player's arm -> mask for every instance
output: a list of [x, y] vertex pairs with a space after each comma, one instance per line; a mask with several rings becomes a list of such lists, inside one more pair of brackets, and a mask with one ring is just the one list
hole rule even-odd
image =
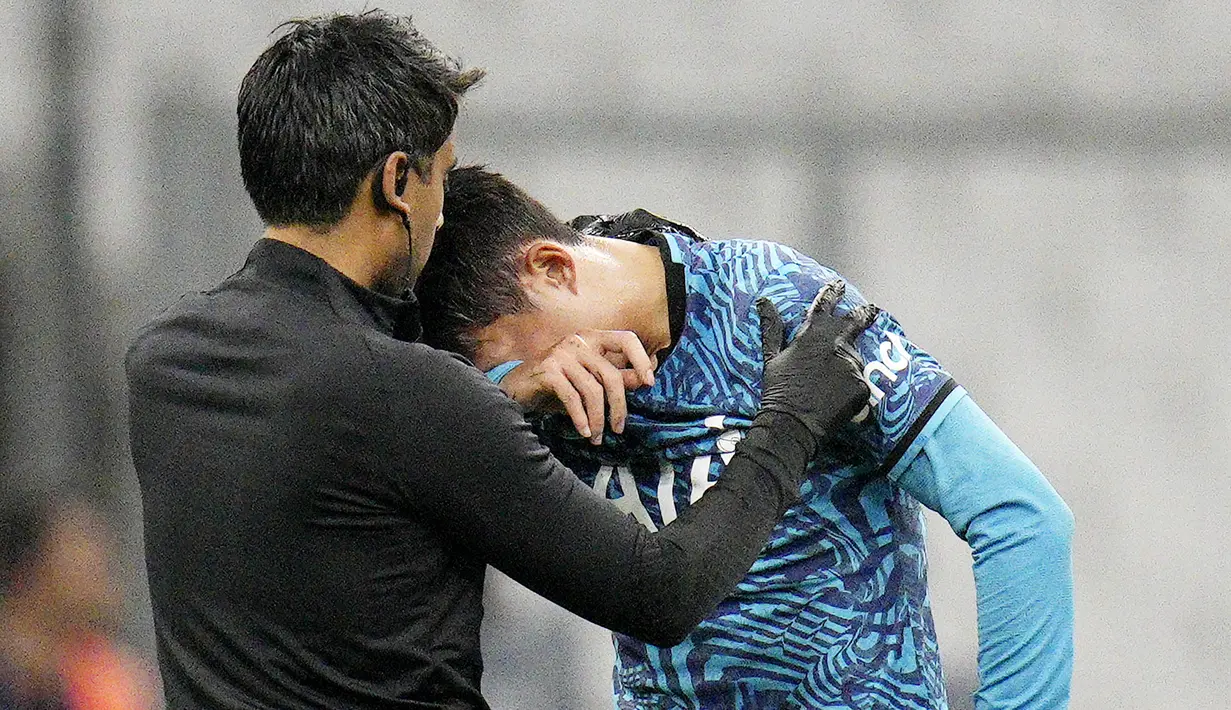
[[763, 408], [719, 483], [668, 527], [654, 534], [620, 513], [557, 462], [532, 433], [518, 406], [476, 370], [425, 348], [422, 356], [433, 360], [430, 370], [419, 363], [406, 372], [390, 373], [388, 403], [382, 421], [399, 424], [395, 428], [372, 422], [382, 466], [418, 513], [432, 520], [448, 538], [547, 598], [596, 623], [658, 645], [674, 645], [705, 617], [749, 569], [781, 514], [793, 503], [819, 436], [853, 414], [867, 392], [847, 354], [854, 339], [870, 320], [868, 311], [844, 320], [827, 312], [772, 361], [763, 398]]
[[[1070, 545], [1073, 523], [1070, 511], [1039, 471], [928, 355], [906, 339], [887, 313], [859, 341], [868, 376], [880, 395], [870, 415], [873, 421], [860, 434], [872, 454], [886, 467], [889, 476], [926, 506], [941, 513], [959, 536], [970, 544], [974, 554], [980, 640], [979, 664], [981, 683], [976, 699], [979, 710], [1066, 707], [1069, 692], [1073, 649], [1073, 611]], [[835, 274], [807, 257], [778, 245], [767, 252], [778, 265], [765, 287], [790, 323], [798, 323], [798, 315], [809, 294]], [[848, 288], [846, 306], [862, 303], [862, 296]], [[917, 403], [917, 414], [895, 403]]]
[[959, 392], [951, 409], [927, 436], [921, 450], [896, 478], [896, 482], [926, 506], [940, 513], [973, 551], [978, 610], [980, 687], [975, 697], [978, 710], [1054, 709], [1067, 707], [1073, 662], [1073, 588], [1070, 547], [1073, 525], [1072, 513], [1041, 473], [973, 401]]

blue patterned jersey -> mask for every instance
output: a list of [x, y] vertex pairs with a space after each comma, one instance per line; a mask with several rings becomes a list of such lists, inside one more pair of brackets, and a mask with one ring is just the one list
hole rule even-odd
[[[890, 480], [890, 470], [907, 465], [902, 455], [954, 385], [936, 361], [909, 341], [894, 318], [883, 312], [858, 341], [873, 398], [838, 444], [819, 454], [801, 491], [802, 500], [790, 509], [737, 589], [679, 645], [664, 649], [616, 634], [615, 696], [617, 708], [946, 708], [938, 650], [927, 593], [923, 519], [919, 504]], [[539, 431], [555, 454], [597, 491], [652, 530], [670, 522], [717, 480], [758, 408], [763, 367], [756, 299], [765, 295], [778, 308], [792, 337], [815, 295], [836, 273], [786, 246], [762, 241], [705, 241], [683, 227], [662, 221], [652, 231], [638, 230], [638, 239], [656, 241], [679, 276], [685, 301], [677, 342], [659, 366], [654, 386], [628, 393], [629, 415], [623, 435], [608, 434], [598, 448], [577, 436], [566, 418], [554, 415], [538, 422]], [[843, 312], [865, 302], [857, 290], [849, 285], [838, 311]], [[603, 236], [615, 236], [608, 221]]]

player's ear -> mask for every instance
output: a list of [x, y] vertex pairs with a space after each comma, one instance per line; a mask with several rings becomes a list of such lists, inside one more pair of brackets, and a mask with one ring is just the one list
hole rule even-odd
[[530, 289], [566, 289], [574, 294], [578, 291], [577, 276], [577, 265], [573, 254], [566, 246], [551, 240], [540, 239], [531, 242], [525, 250], [522, 262], [522, 282]]

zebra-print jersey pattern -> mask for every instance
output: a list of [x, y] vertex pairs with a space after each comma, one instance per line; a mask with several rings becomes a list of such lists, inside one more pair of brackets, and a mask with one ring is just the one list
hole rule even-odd
[[[905, 445], [932, 401], [944, 397], [950, 378], [932, 358], [909, 342], [889, 313], [882, 313], [858, 343], [865, 362], [876, 363], [868, 378], [883, 394], [860, 423], [851, 425], [842, 447], [821, 453], [801, 491], [802, 497], [773, 531], [770, 542], [738, 588], [681, 645], [661, 649], [618, 634], [614, 680], [617, 708], [946, 708], [941, 669], [927, 593], [923, 522], [919, 505], [886, 476]], [[671, 521], [717, 479], [757, 408], [763, 367], [756, 299], [766, 295], [779, 309], [792, 337], [817, 291], [838, 274], [787, 247], [760, 241], [698, 241], [666, 228], [673, 258], [686, 268], [687, 311], [681, 339], [658, 370], [654, 387], [629, 393], [630, 414], [623, 436], [608, 435], [600, 448], [581, 441], [562, 417], [540, 421], [540, 429], [553, 451], [585, 481], [653, 530]], [[865, 301], [850, 285], [839, 310], [848, 310]]]

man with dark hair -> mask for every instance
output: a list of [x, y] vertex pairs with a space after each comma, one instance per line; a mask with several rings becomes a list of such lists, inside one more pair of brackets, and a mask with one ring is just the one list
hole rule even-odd
[[[268, 229], [240, 271], [209, 292], [187, 296], [140, 331], [127, 354], [132, 454], [142, 489], [147, 564], [166, 698], [170, 708], [481, 708], [479, 634], [484, 567], [489, 563], [560, 605], [598, 624], [654, 643], [674, 644], [714, 607], [751, 564], [777, 519], [793, 501], [814, 448], [868, 396], [854, 363], [853, 341], [877, 313], [872, 307], [838, 317], [833, 298], [818, 298], [802, 335], [768, 363], [760, 410], [719, 486], [675, 524], [653, 534], [612, 509], [550, 455], [533, 436], [519, 406], [465, 361], [418, 343], [418, 307], [407, 290], [427, 259], [441, 219], [445, 175], [454, 162], [451, 133], [460, 95], [480, 76], [442, 57], [404, 20], [371, 12], [297, 21], [258, 58], [239, 91], [239, 144], [245, 184]], [[633, 334], [601, 331], [563, 337], [607, 349], [618, 363], [594, 359], [562, 395], [566, 409], [602, 420], [603, 387], [622, 390], [653, 382], [651, 361]], [[559, 390], [546, 380], [520, 390], [523, 401], [540, 403]]]
[[408, 18], [395, 18], [376, 11], [323, 19], [290, 21], [282, 26], [290, 29], [257, 59], [241, 84], [237, 108], [239, 149], [243, 182], [262, 221], [272, 227], [314, 227], [312, 246], [329, 245], [326, 233], [352, 214], [351, 208], [360, 185], [371, 191], [376, 218], [396, 214], [400, 226], [381, 219], [387, 239], [410, 239], [407, 254], [376, 261], [372, 283], [376, 290], [399, 296], [408, 285], [406, 275], [418, 272], [430, 249], [441, 205], [433, 197], [433, 184], [454, 165], [452, 132], [462, 94], [482, 78], [483, 70], [462, 70], [456, 62], [442, 55], [415, 30]]
[[[616, 633], [615, 695], [618, 708], [880, 708], [939, 710], [947, 706], [928, 594], [920, 502], [941, 514], [974, 551], [980, 634], [978, 709], [1066, 707], [1072, 664], [1071, 513], [1041, 474], [930, 356], [910, 341], [894, 318], [882, 311], [856, 343], [872, 397], [857, 418], [817, 451], [800, 502], [789, 511], [738, 588], [680, 643], [663, 644]], [[577, 218], [569, 228], [503, 177], [477, 168], [453, 170], [445, 202], [445, 226], [419, 283], [426, 342], [462, 353], [513, 394], [543, 371], [570, 370], [569, 353], [554, 346], [562, 335], [586, 329], [632, 329], [659, 363], [654, 386], [627, 393], [627, 420], [595, 435], [583, 420], [542, 413], [535, 426], [553, 453], [596, 491], [654, 531], [702, 505], [730, 471], [731, 454], [748, 430], [764, 380], [758, 336], [777, 309], [794, 335], [808, 305], [838, 274], [788, 247], [764, 241], [706, 241], [690, 229], [640, 210], [614, 217]], [[848, 285], [838, 310], [858, 308], [864, 299]]]

